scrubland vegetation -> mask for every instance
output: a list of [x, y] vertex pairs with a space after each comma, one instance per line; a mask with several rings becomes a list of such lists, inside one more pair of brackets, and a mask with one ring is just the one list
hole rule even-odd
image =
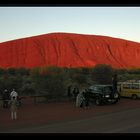
[[12, 68], [4, 69], [0, 68], [0, 94], [3, 94], [2, 93], [5, 88], [9, 90], [10, 91], [14, 88], [21, 96], [36, 95], [47, 95], [48, 98], [58, 98], [67, 97], [67, 87], [70, 85], [75, 86], [75, 85], [79, 87], [79, 88], [86, 87], [93, 84], [111, 84], [112, 80], [112, 76], [115, 72], [118, 76], [118, 81], [123, 81], [131, 79], [140, 79], [140, 69], [133, 68], [128, 70], [124, 69], [114, 69], [109, 65], [99, 64], [94, 67], [86, 68], [80, 67], [82, 68], [61, 68], [53, 66], [47, 67], [36, 67], [31, 69], [19, 68]]

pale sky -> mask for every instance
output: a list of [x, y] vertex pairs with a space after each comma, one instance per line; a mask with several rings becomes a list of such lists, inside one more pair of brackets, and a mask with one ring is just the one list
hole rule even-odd
[[0, 7], [0, 42], [3, 42], [16, 39], [34, 36], [44, 34], [58, 32], [76, 33], [83, 34], [98, 35], [102, 35], [134, 41], [139, 42], [140, 44], [140, 7]]

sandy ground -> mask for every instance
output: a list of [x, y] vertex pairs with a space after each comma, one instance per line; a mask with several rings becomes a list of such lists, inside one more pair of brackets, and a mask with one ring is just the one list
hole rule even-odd
[[116, 104], [110, 105], [97, 106], [93, 104], [90, 104], [90, 108], [88, 109], [76, 108], [75, 106], [75, 102], [73, 101], [53, 102], [48, 103], [42, 102], [35, 104], [34, 103], [33, 99], [24, 99], [23, 102], [22, 106], [18, 108], [17, 117], [18, 117], [17, 120], [11, 120], [10, 111], [10, 109], [2, 109], [4, 108], [0, 107], [0, 132], [5, 132], [11, 129], [18, 128], [31, 127], [36, 126], [40, 126], [46, 124], [56, 124], [54, 123], [69, 121], [81, 119], [88, 118], [99, 115], [120, 111], [129, 109], [138, 108], [140, 107], [140, 100], [122, 99]]

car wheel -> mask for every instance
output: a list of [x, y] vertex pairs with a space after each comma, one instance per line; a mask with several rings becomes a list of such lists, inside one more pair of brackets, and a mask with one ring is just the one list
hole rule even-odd
[[95, 102], [96, 105], [101, 105], [101, 103], [100, 99], [96, 99]]
[[114, 101], [113, 104], [116, 104], [118, 101], [118, 99]]
[[137, 95], [135, 94], [133, 94], [132, 97], [133, 100], [136, 100], [137, 99]]

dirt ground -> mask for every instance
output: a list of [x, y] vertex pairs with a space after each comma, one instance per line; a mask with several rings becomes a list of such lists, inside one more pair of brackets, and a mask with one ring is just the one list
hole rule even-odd
[[21, 128], [33, 126], [39, 126], [43, 125], [56, 123], [61, 122], [76, 120], [81, 119], [88, 118], [108, 113], [120, 111], [129, 109], [138, 108], [140, 107], [140, 100], [122, 99], [116, 104], [110, 105], [97, 106], [93, 104], [90, 104], [90, 108], [88, 109], [77, 108], [75, 107], [75, 103], [74, 101], [52, 102], [49, 103], [41, 102], [34, 104], [34, 100], [32, 99], [24, 99], [23, 102], [22, 106], [18, 108], [17, 116], [17, 120], [11, 120], [10, 111], [10, 109], [5, 109], [1, 107], [0, 108], [0, 132], [5, 132], [11, 129], [17, 128]]

